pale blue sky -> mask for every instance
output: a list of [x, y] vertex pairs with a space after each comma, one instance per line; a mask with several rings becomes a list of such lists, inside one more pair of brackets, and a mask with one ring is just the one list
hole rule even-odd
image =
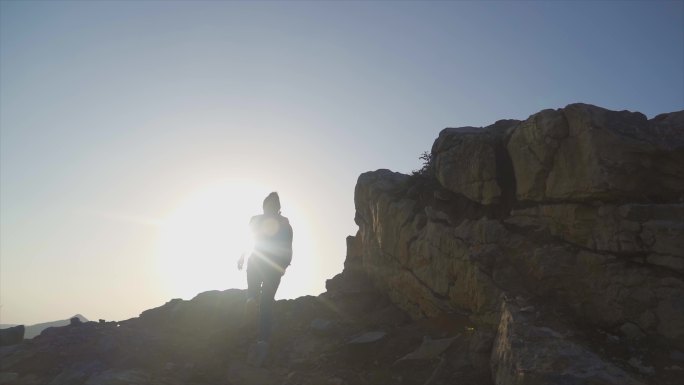
[[[197, 291], [245, 286], [243, 276], [234, 271], [232, 250], [221, 261], [191, 252], [171, 257], [159, 249], [184, 249], [168, 240], [181, 237], [160, 225], [204, 202], [223, 196], [246, 210], [230, 217], [236, 224], [248, 223], [250, 213], [258, 211], [263, 192], [277, 189], [295, 228], [295, 257], [278, 294], [284, 298], [324, 291], [324, 281], [342, 270], [346, 236], [355, 233], [353, 191], [358, 174], [383, 167], [407, 173], [419, 167], [418, 154], [429, 149], [438, 132], [446, 126], [486, 125], [503, 118], [523, 118], [544, 108], [559, 108], [574, 102], [586, 102], [612, 109], [638, 110], [649, 116], [684, 109], [684, 1], [343, 2], [57, 1], [2, 1], [0, 13], [0, 323], [35, 323], [81, 313], [90, 318], [125, 319], [176, 296], [190, 297]], [[185, 275], [192, 284], [181, 289], [173, 284]], [[212, 221], [197, 213], [194, 229]], [[203, 271], [223, 271], [226, 278], [204, 276]], [[236, 213], [236, 206], [207, 211]], [[170, 257], [181, 268], [164, 266]], [[189, 244], [210, 240], [191, 238]]]

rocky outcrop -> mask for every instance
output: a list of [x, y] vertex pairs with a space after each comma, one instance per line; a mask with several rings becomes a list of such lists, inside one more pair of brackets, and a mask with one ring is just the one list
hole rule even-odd
[[626, 371], [606, 361], [585, 347], [572, 341], [567, 334], [548, 327], [535, 325], [534, 319], [524, 312], [514, 303], [504, 302], [502, 306], [501, 319], [494, 344], [491, 363], [494, 382], [498, 384], [592, 384], [643, 385], [643, 383], [629, 375]]
[[24, 325], [19, 325], [3, 329], [0, 329], [0, 346], [7, 346], [17, 344], [23, 341], [25, 332], [25, 329]]
[[[637, 336], [655, 346], [684, 349], [684, 111], [660, 115], [650, 121], [641, 113], [611, 111], [586, 104], [574, 104], [558, 110], [544, 110], [523, 121], [501, 121], [484, 128], [443, 129], [433, 146], [430, 167], [421, 175], [408, 176], [382, 169], [360, 175], [355, 191], [356, 221], [360, 229], [351, 244], [359, 245], [363, 270], [396, 304], [417, 319], [452, 313], [466, 314], [480, 326], [501, 330], [503, 298], [526, 297], [544, 312], [562, 312], [578, 329], [602, 330], [628, 340]], [[591, 362], [590, 355], [578, 353], [577, 362]], [[540, 382], [514, 382], [511, 378], [496, 383], [544, 383]], [[548, 378], [541, 372], [526, 378]], [[569, 341], [579, 347], [582, 341]]]
[[[29, 339], [33, 338], [38, 335], [44, 330], [50, 327], [56, 327], [65, 326], [70, 324], [72, 319], [75, 318], [83, 322], [89, 322], [86, 318], [79, 314], [78, 314], [68, 319], [54, 321], [36, 324], [25, 326], [25, 331], [22, 338]], [[4, 332], [4, 328], [0, 330], [0, 334]]]
[[681, 198], [684, 187], [684, 136], [681, 131], [684, 124], [684, 111], [661, 115], [650, 121], [643, 114], [624, 111], [611, 111], [585, 104], [572, 104], [561, 110], [545, 110], [533, 115], [513, 130], [507, 144], [507, 149], [511, 157], [518, 187], [516, 192], [518, 200], [547, 201], [583, 201], [600, 199], [607, 201], [675, 201]]

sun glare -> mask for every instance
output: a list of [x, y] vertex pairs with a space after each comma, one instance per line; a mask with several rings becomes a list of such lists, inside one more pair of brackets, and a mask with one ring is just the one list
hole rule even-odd
[[202, 291], [234, 287], [241, 288], [245, 287], [244, 274], [236, 270], [236, 262], [242, 253], [251, 250], [251, 236], [248, 226], [249, 218], [261, 212], [261, 202], [269, 191], [248, 182], [235, 180], [209, 186], [186, 198], [166, 219], [161, 227], [158, 249], [158, 269], [161, 280], [165, 283], [170, 295], [188, 299]]

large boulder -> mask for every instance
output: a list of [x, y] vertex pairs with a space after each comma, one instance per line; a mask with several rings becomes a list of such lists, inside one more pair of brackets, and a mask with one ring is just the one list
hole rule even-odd
[[20, 325], [2, 329], [0, 329], [0, 346], [7, 346], [17, 344], [23, 341], [25, 332], [25, 328], [24, 325]]
[[[418, 210], [419, 202], [401, 195], [407, 181], [405, 177], [387, 170], [363, 173], [359, 178], [356, 188], [356, 221], [360, 228], [354, 243], [350, 243], [355, 249], [360, 239], [362, 253], [363, 269], [390, 297], [393, 301], [415, 318], [438, 315], [445, 312], [458, 311], [474, 312], [493, 325], [498, 318], [498, 297], [501, 291], [493, 277], [501, 278], [507, 275], [503, 271], [509, 267], [506, 263], [494, 264], [494, 259], [503, 257], [495, 245], [507, 232], [498, 221], [483, 219], [475, 221], [465, 221], [458, 226], [450, 222], [449, 216], [428, 206]], [[491, 271], [495, 264], [498, 270]]]
[[650, 121], [641, 113], [625, 111], [613, 111], [586, 104], [572, 104], [558, 111], [545, 110], [533, 115], [514, 129], [507, 144], [507, 149], [513, 163], [517, 185], [517, 198], [521, 200], [542, 201], [582, 201], [593, 200], [616, 201], [675, 201], [684, 197], [684, 122], [684, 111], [660, 115]]
[[555, 155], [561, 145], [561, 141], [568, 136], [568, 124], [564, 114], [560, 111], [547, 109], [533, 115], [518, 126], [513, 131], [506, 148], [510, 154], [514, 166], [517, 189], [517, 197], [521, 200], [540, 200], [545, 198], [546, 190], [546, 182], [553, 165]]
[[433, 144], [432, 151], [435, 175], [440, 184], [448, 190], [463, 195], [471, 200], [481, 204], [488, 205], [501, 202], [503, 193], [501, 184], [498, 178], [500, 174], [503, 147], [502, 142], [504, 129], [516, 121], [501, 121], [494, 125], [485, 128], [465, 127], [444, 129]]
[[575, 385], [590, 384], [615, 385], [643, 385], [643, 383], [632, 376], [615, 364], [600, 356], [571, 338], [571, 334], [548, 326], [535, 324], [533, 317], [523, 312], [514, 304], [503, 302], [502, 313], [497, 335], [492, 352], [491, 363], [494, 382], [498, 385], [534, 385], [557, 384]]
[[421, 223], [414, 210], [417, 201], [396, 196], [394, 192], [402, 192], [408, 177], [388, 170], [379, 170], [362, 174], [358, 180], [355, 191], [356, 214], [354, 219], [359, 226], [359, 235], [363, 250], [362, 257], [363, 268], [379, 287], [386, 291], [392, 300], [414, 317], [438, 314], [444, 310], [443, 301], [434, 297], [429, 287], [412, 273], [409, 261], [409, 244], [413, 235]]

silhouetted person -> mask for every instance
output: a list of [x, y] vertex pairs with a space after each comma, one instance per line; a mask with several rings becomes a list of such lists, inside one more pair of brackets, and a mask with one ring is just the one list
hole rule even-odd
[[[248, 313], [255, 308], [260, 297], [259, 316], [259, 343], [261, 349], [267, 349], [267, 343], [270, 339], [272, 314], [274, 302], [274, 297], [286, 268], [290, 265], [292, 254], [292, 244], [293, 232], [288, 219], [280, 214], [281, 207], [279, 197], [276, 192], [272, 192], [263, 200], [263, 214], [252, 217], [249, 224], [254, 237], [254, 247], [247, 263], [247, 278], [248, 284], [246, 306]], [[238, 269], [242, 269], [244, 262], [244, 254], [238, 262]], [[265, 352], [256, 354], [265, 355]]]

